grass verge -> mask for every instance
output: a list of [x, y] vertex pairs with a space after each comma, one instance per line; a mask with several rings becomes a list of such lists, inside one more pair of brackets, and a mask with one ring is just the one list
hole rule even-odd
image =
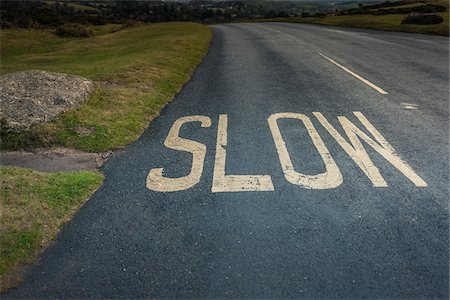
[[1, 216], [0, 239], [0, 290], [4, 291], [14, 285], [20, 280], [19, 267], [23, 264], [33, 262], [38, 255], [55, 236], [64, 223], [69, 220], [78, 209], [101, 184], [104, 176], [98, 172], [88, 171], [84, 172], [62, 173], [49, 174], [15, 167], [0, 167], [1, 186], [0, 193], [0, 212]]
[[[326, 25], [359, 28], [392, 31], [415, 33], [430, 34], [436, 35], [449, 36], [449, 14], [448, 9], [449, 5], [447, 1], [436, 0], [438, 1], [419, 1], [405, 4], [401, 2], [392, 2], [390, 6], [388, 7], [376, 9], [372, 9], [373, 14], [354, 14], [334, 16], [318, 17], [295, 17], [281, 18], [258, 20], [261, 21], [290, 22]], [[376, 14], [384, 10], [395, 9], [401, 9], [422, 6], [429, 4], [442, 6], [447, 8], [445, 12], [435, 13], [443, 17], [443, 22], [440, 24], [423, 25], [411, 24], [401, 24], [402, 20], [409, 14]]]
[[401, 24], [401, 21], [408, 15], [404, 14], [378, 15], [356, 15], [334, 16], [330, 16], [321, 18], [311, 17], [306, 18], [300, 17], [279, 18], [262, 20], [262, 21], [281, 22], [288, 22], [314, 24], [337, 26], [346, 27], [382, 30], [387, 31], [394, 31], [414, 33], [431, 34], [436, 35], [449, 36], [449, 12], [439, 13], [445, 20], [440, 24], [425, 25], [407, 24]]
[[188, 79], [207, 51], [211, 38], [211, 30], [206, 26], [193, 23], [161, 23], [120, 30], [112, 25], [93, 29], [97, 36], [86, 38], [61, 38], [48, 31], [10, 29], [1, 31], [1, 73], [34, 69], [75, 74], [96, 80], [97, 88], [90, 98], [77, 109], [65, 113], [51, 123], [34, 127], [28, 131], [17, 133], [1, 131], [2, 149], [9, 149], [57, 146], [70, 147], [86, 151], [95, 152], [110, 150], [122, 147], [136, 139], [167, 102], [170, 101]]

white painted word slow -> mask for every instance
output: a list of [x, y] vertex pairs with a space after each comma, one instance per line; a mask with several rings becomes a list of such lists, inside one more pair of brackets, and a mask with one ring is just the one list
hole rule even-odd
[[[282, 170], [287, 181], [295, 185], [308, 189], [329, 189], [339, 187], [343, 182], [342, 174], [321, 137], [308, 116], [297, 113], [275, 113], [268, 118], [268, 122], [278, 154]], [[361, 141], [365, 142], [407, 178], [417, 187], [426, 187], [427, 183], [404, 161], [400, 157], [394, 149], [361, 112], [353, 112], [373, 138], [362, 131], [346, 117], [339, 116], [338, 119], [349, 141], [344, 138], [328, 121], [320, 112], [312, 113], [320, 123], [324, 127], [369, 179], [375, 187], [387, 187], [388, 185], [377, 167], [370, 158]], [[169, 192], [186, 190], [199, 183], [203, 172], [204, 161], [206, 153], [206, 146], [201, 143], [180, 137], [179, 132], [184, 123], [199, 122], [202, 127], [211, 127], [211, 121], [209, 117], [203, 116], [187, 116], [179, 119], [174, 123], [164, 143], [167, 148], [192, 153], [191, 173], [183, 177], [171, 178], [163, 176], [163, 167], [150, 170], [146, 183], [148, 189], [160, 192]], [[274, 191], [271, 175], [225, 175], [228, 118], [227, 115], [219, 115], [212, 192]], [[277, 122], [281, 119], [296, 119], [301, 121], [306, 129], [325, 166], [325, 172], [317, 174], [305, 174], [295, 170], [280, 129]]]

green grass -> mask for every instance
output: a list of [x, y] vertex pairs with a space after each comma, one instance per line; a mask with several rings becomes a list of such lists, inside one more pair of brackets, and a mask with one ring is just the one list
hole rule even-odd
[[[442, 13], [436, 13], [444, 18], [444, 21], [440, 24], [425, 25], [405, 24], [401, 24], [402, 21], [408, 14], [398, 14], [376, 15], [367, 14], [363, 15], [353, 15], [329, 16], [322, 18], [311, 17], [307, 18], [295, 17], [258, 20], [262, 21], [289, 22], [327, 25], [335, 26], [359, 28], [393, 31], [416, 33], [431, 34], [436, 35], [449, 36], [449, 13], [447, 8], [447, 11]], [[440, 5], [448, 8], [449, 5], [447, 1], [442, 1], [438, 0], [436, 1], [419, 2], [406, 4], [399, 3], [399, 5], [382, 8], [379, 10], [421, 6], [427, 4], [431, 4]], [[374, 12], [379, 9], [373, 9]]]
[[89, 38], [63, 38], [55, 36], [52, 32], [32, 30], [1, 30], [1, 73], [33, 69], [75, 74], [92, 79], [99, 83], [97, 89], [90, 98], [77, 109], [64, 114], [51, 123], [33, 127], [30, 131], [14, 134], [2, 131], [2, 149], [13, 149], [58, 145], [88, 151], [104, 151], [122, 147], [136, 139], [167, 102], [170, 101], [188, 79], [207, 51], [211, 38], [211, 30], [206, 26], [193, 23], [165, 23], [161, 24], [144, 25], [118, 31], [117, 26], [111, 25], [95, 29], [96, 36]]
[[20, 168], [10, 167], [0, 167], [1, 186], [0, 193], [0, 206], [1, 216], [0, 239], [0, 287], [4, 290], [16, 284], [18, 279], [17, 269], [21, 264], [33, 262], [42, 249], [55, 237], [61, 227], [101, 184], [103, 180], [103, 174], [96, 172], [81, 172], [48, 174]]
[[[387, 10], [395, 8], [411, 8], [420, 6], [424, 5], [424, 4], [420, 2], [415, 2], [417, 3], [402, 4], [394, 6], [382, 7], [378, 9], [383, 10]], [[377, 10], [376, 8], [375, 10]]]
[[440, 24], [425, 25], [405, 24], [401, 24], [401, 21], [408, 15], [404, 14], [376, 15], [356, 15], [332, 16], [321, 18], [312, 17], [308, 18], [295, 17], [285, 18], [267, 19], [262, 21], [281, 22], [289, 22], [315, 24], [328, 25], [346, 27], [360, 28], [381, 30], [429, 34], [447, 36], [449, 35], [449, 12], [439, 13], [445, 20]]
[[108, 24], [104, 25], [100, 25], [91, 27], [92, 30], [94, 34], [95, 35], [97, 36], [107, 34], [114, 33], [121, 30], [123, 25], [121, 24]]

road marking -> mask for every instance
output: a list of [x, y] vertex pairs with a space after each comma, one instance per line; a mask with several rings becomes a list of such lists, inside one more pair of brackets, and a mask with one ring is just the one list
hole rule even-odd
[[215, 161], [212, 190], [213, 193], [222, 192], [231, 192], [254, 191], [274, 191], [273, 184], [270, 175], [225, 175], [226, 156], [227, 136], [227, 130], [228, 120], [227, 115], [220, 115], [217, 134]]
[[259, 27], [279, 34], [280, 37], [291, 42], [298, 43], [296, 44], [302, 45], [304, 45], [303, 44], [302, 40], [294, 36], [287, 34], [286, 34], [281, 31], [270, 28], [260, 25], [256, 25], [254, 26]]
[[[276, 148], [282, 170], [287, 181], [293, 184], [309, 189], [329, 189], [339, 187], [343, 182], [342, 174], [321, 137], [308, 116], [303, 114], [286, 112], [273, 114], [267, 120]], [[370, 137], [347, 118], [339, 115], [338, 119], [347, 137], [347, 140], [336, 130], [320, 112], [312, 112], [316, 118], [364, 173], [375, 187], [389, 187], [378, 169], [372, 161], [362, 143], [362, 140], [372, 148], [413, 183], [418, 187], [428, 187], [427, 183], [404, 161], [400, 157], [395, 150], [361, 112], [353, 112], [372, 137]], [[190, 174], [179, 178], [172, 178], [164, 177], [162, 168], [151, 169], [146, 180], [146, 185], [148, 189], [159, 192], [174, 192], [188, 189], [199, 183], [203, 172], [206, 149], [204, 144], [180, 137], [179, 133], [183, 124], [190, 122], [200, 122], [202, 127], [211, 127], [211, 119], [205, 116], [187, 116], [176, 120], [172, 126], [165, 140], [164, 144], [167, 148], [192, 153], [192, 164]], [[225, 169], [227, 156], [226, 157], [228, 117], [224, 114], [219, 116], [214, 167], [211, 192], [275, 191], [270, 175], [226, 175]], [[301, 121], [305, 127], [325, 166], [325, 172], [313, 175], [303, 174], [295, 170], [277, 122], [280, 119], [296, 119]]]
[[413, 110], [417, 110], [418, 109], [418, 105], [416, 104], [402, 102], [402, 103], [399, 104], [401, 105], [403, 109]]
[[[377, 91], [382, 94], [384, 95], [389, 94], [381, 88], [359, 75], [342, 65], [338, 63], [332, 59], [319, 52], [318, 53], [318, 54], [330, 62], [334, 64], [340, 68], [356, 78]], [[294, 36], [292, 36], [288, 34], [286, 34], [281, 31], [270, 28], [260, 25], [256, 25], [256, 26], [267, 30], [270, 31], [278, 33], [281, 37], [291, 42], [298, 43], [296, 44], [303, 45], [303, 42], [299, 39]], [[332, 30], [335, 31], [337, 30]]]
[[263, 28], [270, 31], [282, 34], [282, 33], [281, 31], [266, 27], [266, 26], [259, 25], [255, 25], [258, 27]]
[[388, 186], [378, 169], [373, 163], [361, 142], [359, 138], [363, 140], [403, 174], [418, 187], [427, 187], [427, 183], [415, 173], [411, 167], [406, 162], [401, 159], [394, 149], [379, 132], [366, 118], [361, 112], [354, 112], [355, 115], [368, 131], [372, 134], [376, 141], [368, 136], [358, 128], [349, 120], [341, 115], [338, 119], [350, 141], [349, 144], [341, 135], [326, 119], [320, 112], [312, 112], [318, 120], [355, 162], [370, 180], [375, 187], [386, 187]]
[[[337, 187], [342, 184], [343, 180], [342, 175], [339, 169], [317, 131], [309, 118], [303, 114], [293, 113], [278, 113], [272, 115], [267, 119], [270, 127], [277, 150], [279, 158], [286, 180], [293, 184], [301, 186], [308, 189], [329, 189]], [[297, 119], [302, 121], [308, 132], [325, 165], [326, 172], [315, 175], [308, 175], [295, 171], [294, 167], [291, 160], [285, 143], [277, 123], [278, 119]]]
[[351, 75], [358, 79], [369, 86], [377, 91], [382, 94], [389, 94], [381, 88], [372, 83], [361, 76], [352, 71], [345, 67], [328, 57], [319, 52], [318, 53], [318, 54], [330, 62], [334, 64]]
[[146, 185], [148, 189], [160, 192], [169, 192], [185, 190], [190, 188], [199, 182], [203, 171], [204, 160], [206, 153], [206, 146], [201, 143], [179, 137], [179, 132], [182, 125], [189, 122], [201, 122], [201, 127], [211, 127], [211, 121], [209, 117], [203, 116], [186, 116], [175, 121], [164, 143], [167, 148], [192, 153], [193, 155], [191, 171], [189, 175], [178, 178], [169, 178], [163, 176], [163, 168], [152, 169], [147, 176]]

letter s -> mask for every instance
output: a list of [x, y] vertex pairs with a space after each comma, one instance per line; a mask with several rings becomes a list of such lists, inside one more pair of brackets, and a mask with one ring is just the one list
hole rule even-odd
[[186, 116], [175, 121], [169, 132], [164, 144], [168, 148], [181, 151], [189, 152], [193, 154], [191, 172], [186, 176], [178, 178], [169, 178], [163, 176], [163, 168], [152, 169], [147, 176], [146, 185], [148, 189], [160, 192], [169, 192], [185, 190], [190, 188], [199, 182], [203, 171], [204, 160], [206, 153], [206, 147], [204, 144], [187, 139], [179, 137], [179, 132], [182, 125], [189, 122], [201, 122], [202, 127], [211, 127], [211, 119], [205, 116]]

